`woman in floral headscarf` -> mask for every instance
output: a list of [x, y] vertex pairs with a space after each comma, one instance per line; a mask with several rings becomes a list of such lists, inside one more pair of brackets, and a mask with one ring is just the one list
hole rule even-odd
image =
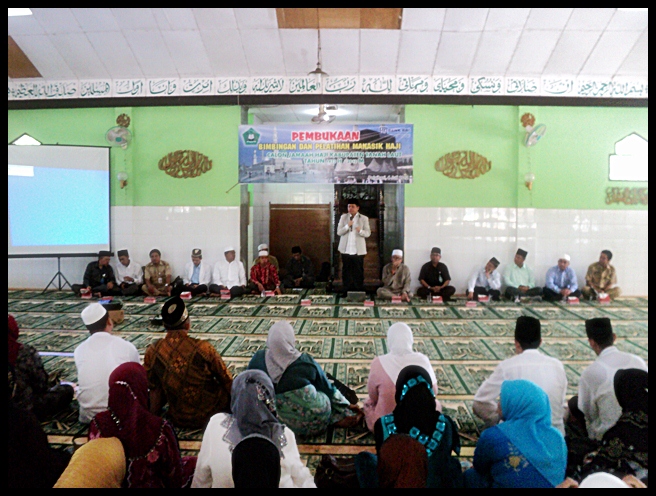
[[181, 457], [178, 440], [171, 424], [167, 421], [149, 412], [148, 407], [148, 397], [147, 374], [142, 365], [134, 362], [127, 362], [117, 367], [110, 376], [109, 383], [108, 410], [95, 415], [90, 425], [89, 439], [117, 437], [123, 445], [127, 466], [123, 487], [134, 488], [176, 488], [189, 487], [196, 464], [196, 457]]
[[[294, 433], [280, 422], [277, 415], [275, 393], [273, 385], [268, 375], [259, 370], [247, 370], [238, 374], [233, 381], [231, 393], [231, 414], [223, 413], [215, 414], [211, 419], [204, 433], [192, 484], [192, 488], [226, 487], [230, 488], [235, 487], [232, 466], [234, 448], [246, 441], [256, 438], [263, 440], [267, 446], [274, 445], [280, 457], [280, 465], [279, 488], [316, 487], [312, 475], [301, 461]], [[259, 463], [256, 457], [252, 462]], [[268, 480], [271, 474], [267, 470]]]

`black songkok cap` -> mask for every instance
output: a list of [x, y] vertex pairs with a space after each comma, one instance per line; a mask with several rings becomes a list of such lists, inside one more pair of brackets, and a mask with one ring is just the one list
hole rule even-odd
[[178, 328], [188, 317], [188, 313], [184, 302], [178, 295], [167, 300], [164, 304], [161, 311], [163, 323], [167, 328]]
[[202, 258], [202, 250], [197, 248], [192, 250], [192, 255], [190, 256], [195, 257]]
[[516, 253], [526, 259], [527, 253], [528, 252], [522, 249], [518, 249]]
[[532, 343], [541, 340], [541, 325], [539, 319], [528, 316], [521, 316], [517, 318], [515, 332], [515, 339], [521, 343]]
[[112, 252], [111, 251], [101, 250], [98, 252], [98, 256], [99, 258], [106, 257], [110, 257], [112, 256]]
[[293, 246], [291, 250], [292, 254], [298, 253], [302, 253], [300, 246]]
[[433, 247], [431, 250], [431, 254], [435, 253], [440, 254], [441, 254], [441, 249], [438, 247]]
[[129, 256], [128, 254], [128, 250], [126, 249], [122, 250], [118, 250], [117, 255], [119, 256], [117, 257], [125, 256]]
[[354, 198], [352, 199], [348, 199], [347, 201], [347, 205], [350, 204], [355, 205], [359, 207], [360, 205], [360, 203], [358, 199]]
[[611, 338], [613, 332], [610, 319], [605, 317], [593, 318], [585, 321], [586, 333], [588, 338], [593, 340], [598, 343], [602, 343]]
[[496, 267], [498, 267], [500, 263], [495, 257], [493, 257], [488, 261], [490, 262]]

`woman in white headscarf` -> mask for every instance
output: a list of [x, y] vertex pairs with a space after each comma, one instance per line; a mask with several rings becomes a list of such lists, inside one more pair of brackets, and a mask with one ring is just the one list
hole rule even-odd
[[[417, 365], [423, 367], [429, 373], [432, 383], [433, 390], [437, 395], [437, 380], [427, 355], [413, 351], [413, 336], [412, 331], [406, 323], [395, 323], [388, 329], [387, 338], [387, 345], [389, 352], [385, 355], [375, 358], [371, 364], [368, 382], [368, 397], [364, 402], [363, 409], [367, 426], [372, 433], [376, 420], [385, 415], [392, 413], [396, 405], [395, 397], [396, 389], [396, 382], [400, 371], [408, 365]], [[441, 412], [441, 404], [436, 400], [437, 410]]]
[[311, 356], [296, 350], [294, 329], [288, 321], [278, 321], [268, 331], [267, 349], [256, 351], [247, 368], [262, 370], [271, 378], [275, 388], [278, 417], [297, 435], [311, 436], [324, 432], [330, 424], [334, 424], [339, 427], [353, 427], [363, 418], [360, 409], [355, 405], [350, 405], [348, 401], [329, 380], [322, 368]]

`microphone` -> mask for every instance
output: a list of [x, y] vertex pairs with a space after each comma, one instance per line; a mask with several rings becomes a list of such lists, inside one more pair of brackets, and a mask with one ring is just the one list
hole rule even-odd
[[[350, 217], [350, 221], [353, 221], [354, 217], [352, 214]], [[349, 225], [349, 229], [351, 232], [353, 228], [352, 224], [350, 227]]]

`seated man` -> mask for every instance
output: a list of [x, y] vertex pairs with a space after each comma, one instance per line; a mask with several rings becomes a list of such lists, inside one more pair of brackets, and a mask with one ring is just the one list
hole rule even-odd
[[211, 342], [190, 337], [191, 322], [184, 302], [178, 295], [166, 300], [161, 312], [164, 326], [167, 331], [166, 337], [155, 341], [147, 347], [144, 358], [144, 367], [147, 371], [150, 394], [150, 412], [156, 415], [161, 415], [163, 407], [168, 403], [168, 411], [166, 415], [175, 426], [196, 429], [204, 429], [213, 414], [230, 411], [232, 376]]
[[118, 336], [111, 334], [114, 327], [113, 322], [104, 306], [98, 303], [94, 303], [87, 306], [81, 313], [81, 317], [90, 334], [88, 338], [76, 347], [74, 351], [74, 358], [77, 371], [78, 385], [77, 399], [79, 404], [79, 421], [83, 423], [90, 423], [95, 414], [107, 410], [109, 389], [109, 376], [117, 366], [127, 362], [140, 363], [140, 355], [134, 344]]
[[153, 296], [170, 296], [172, 288], [171, 283], [172, 272], [169, 264], [161, 259], [161, 252], [157, 249], [152, 249], [149, 254], [151, 262], [145, 267], [144, 274], [144, 280], [145, 284], [142, 287], [142, 291], [147, 294]]
[[609, 295], [611, 299], [617, 298], [621, 293], [620, 289], [617, 285], [616, 268], [609, 263], [613, 256], [611, 251], [607, 250], [603, 250], [600, 255], [599, 261], [592, 264], [588, 267], [587, 273], [585, 278], [586, 284], [582, 289], [582, 295], [588, 299], [596, 299], [599, 293], [604, 293]]
[[265, 291], [274, 291], [278, 295], [282, 294], [278, 272], [273, 264], [270, 263], [268, 251], [261, 249], [256, 263], [252, 267], [250, 273], [250, 280], [247, 289], [249, 293], [256, 294], [261, 294]]
[[403, 251], [399, 249], [393, 249], [391, 257], [391, 262], [385, 265], [382, 272], [382, 278], [383, 286], [378, 288], [376, 294], [379, 299], [391, 300], [393, 296], [401, 296], [402, 301], [410, 302], [411, 295], [410, 290], [411, 275], [410, 270], [403, 262]]
[[212, 283], [209, 288], [211, 295], [218, 296], [223, 289], [229, 289], [232, 298], [240, 296], [246, 293], [246, 279], [245, 270], [243, 264], [240, 260], [236, 260], [236, 254], [235, 249], [231, 246], [224, 248], [224, 254], [225, 260], [220, 261], [215, 265], [212, 277]]
[[197, 248], [192, 250], [191, 261], [186, 264], [183, 282], [184, 283], [171, 290], [173, 295], [178, 295], [184, 292], [191, 292], [192, 296], [201, 295], [207, 293], [209, 285], [211, 281], [212, 270], [212, 266], [202, 261], [202, 250]]
[[124, 296], [131, 296], [136, 295], [140, 292], [143, 279], [143, 267], [138, 263], [131, 260], [127, 249], [117, 251], [119, 262], [116, 267], [116, 277], [117, 283]]
[[524, 296], [537, 297], [542, 295], [542, 288], [536, 287], [533, 272], [524, 262], [528, 252], [522, 249], [518, 249], [514, 258], [514, 262], [506, 271], [504, 277], [506, 285], [505, 297], [510, 300], [514, 300], [519, 303], [520, 297]]
[[441, 258], [441, 249], [438, 247], [433, 247], [430, 254], [430, 261], [424, 264], [420, 270], [419, 281], [421, 285], [417, 290], [417, 295], [421, 298], [425, 298], [430, 295], [435, 296], [442, 296], [443, 302], [448, 302], [455, 292], [455, 287], [449, 285], [450, 281], [450, 275], [447, 266], [440, 262]]
[[283, 281], [283, 286], [286, 288], [303, 288], [310, 289], [314, 288], [315, 279], [314, 270], [310, 258], [302, 254], [301, 246], [294, 246], [292, 249], [292, 256], [286, 266], [287, 275], [285, 277]]
[[98, 254], [98, 260], [87, 265], [84, 275], [82, 285], [78, 284], [71, 285], [75, 294], [80, 295], [82, 288], [91, 292], [96, 296], [113, 296], [122, 294], [121, 290], [117, 287], [116, 280], [113, 269], [109, 264], [112, 253], [109, 251], [100, 250]]
[[478, 296], [483, 295], [490, 296], [493, 301], [500, 301], [501, 276], [497, 270], [500, 263], [495, 257], [492, 257], [483, 268], [479, 269], [470, 279], [468, 283], [467, 299], [478, 301]]
[[474, 396], [473, 409], [474, 413], [485, 422], [486, 428], [495, 425], [500, 421], [497, 409], [501, 385], [506, 380], [525, 379], [533, 382], [543, 389], [548, 395], [551, 408], [551, 424], [564, 435], [565, 400], [567, 389], [567, 378], [563, 364], [557, 359], [546, 355], [538, 350], [541, 343], [541, 324], [537, 318], [526, 316], [520, 316], [516, 322], [514, 346], [516, 354], [512, 357], [504, 360], [497, 365], [493, 372], [481, 385]]
[[[279, 273], [280, 272], [279, 263], [276, 257], [270, 254], [269, 255], [269, 262], [275, 267], [277, 272]], [[263, 250], [269, 252], [269, 248], [267, 244], [263, 243], [257, 246], [258, 253]], [[253, 261], [252, 265], [258, 264], [258, 260], [259, 256]]]
[[559, 259], [556, 266], [552, 267], [547, 271], [546, 278], [546, 283], [543, 292], [543, 298], [547, 301], [566, 301], [568, 297], [581, 297], [581, 292], [578, 288], [577, 278], [575, 272], [570, 266], [570, 256], [564, 253]]

